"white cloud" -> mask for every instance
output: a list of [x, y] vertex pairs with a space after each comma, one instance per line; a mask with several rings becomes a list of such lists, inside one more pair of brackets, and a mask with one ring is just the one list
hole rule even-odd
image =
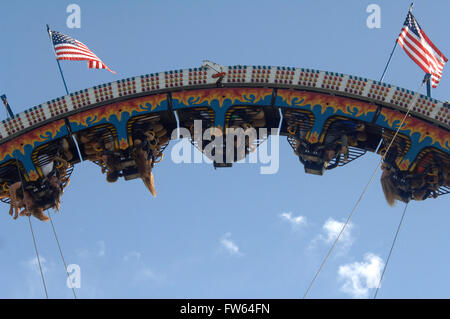
[[291, 212], [286, 212], [288, 213], [284, 213], [280, 214], [280, 218], [287, 221], [293, 226], [305, 225], [306, 223], [306, 217], [300, 215], [298, 216], [293, 217]]
[[142, 253], [137, 251], [131, 251], [123, 257], [124, 262], [128, 263], [127, 267], [132, 274], [131, 278], [131, 282], [134, 286], [147, 280], [151, 280], [155, 282], [161, 282], [165, 280], [165, 276], [160, 274], [156, 274], [153, 269], [146, 264], [142, 258]]
[[[340, 222], [333, 219], [334, 218], [329, 218], [324, 224], [322, 228], [325, 233], [324, 241], [328, 243], [331, 243], [335, 241], [345, 224], [344, 222]], [[350, 243], [350, 245], [352, 241], [351, 234], [352, 224], [350, 223], [349, 223], [343, 233], [341, 234], [340, 241], [344, 243]]]
[[140, 280], [144, 280], [148, 279], [153, 280], [158, 280], [159, 278], [153, 271], [153, 270], [147, 267], [143, 268], [142, 267], [138, 273], [138, 277]]
[[102, 240], [101, 240], [97, 242], [97, 244], [99, 248], [98, 252], [98, 256], [102, 257], [103, 256], [105, 255], [106, 249], [106, 245], [104, 241]]
[[220, 242], [223, 248], [231, 255], [242, 255], [238, 246], [230, 237], [231, 237], [231, 233], [227, 233], [221, 238]]
[[[317, 236], [316, 241], [319, 240], [324, 242], [327, 244], [331, 244], [336, 240], [345, 224], [344, 222], [340, 222], [330, 217], [325, 222], [322, 227], [322, 233]], [[348, 223], [344, 231], [340, 237], [339, 242], [343, 247], [348, 248], [353, 243], [353, 239], [351, 235], [351, 231], [353, 227], [353, 223]]]
[[77, 248], [76, 253], [79, 258], [84, 258], [84, 259], [89, 257], [89, 250], [85, 249], [78, 249]]
[[142, 254], [140, 252], [134, 251], [132, 251], [130, 252], [124, 256], [124, 261], [128, 262], [129, 261], [134, 260], [139, 261], [141, 258]]
[[350, 295], [354, 298], [367, 298], [369, 294], [369, 289], [376, 288], [380, 279], [382, 269], [384, 265], [384, 261], [378, 256], [372, 253], [365, 253], [363, 262], [356, 262], [340, 266], [338, 271], [339, 279], [344, 281], [344, 282], [340, 290]]
[[95, 243], [96, 247], [97, 248], [83, 249], [78, 249], [77, 252], [77, 256], [80, 258], [86, 259], [96, 257], [104, 257], [106, 253], [106, 244], [104, 240], [100, 240]]
[[39, 260], [41, 265], [43, 273], [45, 273], [49, 270], [48, 269], [45, 264], [46, 264], [47, 260], [43, 257], [41, 255], [38, 261], [37, 257], [34, 257], [27, 262], [28, 267], [37, 273], [39, 273], [40, 275]]
[[[41, 298], [45, 297], [45, 293], [43, 287], [42, 281], [39, 279], [41, 275], [38, 260], [36, 256], [33, 257], [19, 263], [24, 271], [23, 273], [17, 273], [20, 277], [20, 279], [14, 287], [12, 287], [11, 292], [13, 298], [33, 298], [31, 299]], [[48, 261], [44, 256], [40, 255], [40, 261], [45, 280], [49, 280], [49, 278], [52, 278], [52, 274], [54, 274], [55, 266], [54, 262]], [[64, 288], [64, 292], [68, 289]]]

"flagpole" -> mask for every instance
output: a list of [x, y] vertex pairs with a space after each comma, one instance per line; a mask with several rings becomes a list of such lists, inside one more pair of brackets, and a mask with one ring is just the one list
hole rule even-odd
[[389, 65], [393, 55], [398, 43], [398, 42], [396, 38], [395, 44], [389, 58], [387, 63], [385, 67], [381, 77], [379, 81], [382, 82], [383, 80]]
[[[423, 82], [424, 81], [426, 81], [426, 84], [427, 96], [431, 98], [431, 74], [427, 74], [429, 73], [425, 74]], [[413, 3], [411, 3], [409, 10], [409, 12], [411, 12], [413, 7]]]
[[[383, 80], [389, 65], [393, 55], [398, 43], [398, 37], [397, 37], [396, 41], [387, 63], [380, 79], [380, 82], [384, 81]], [[411, 12], [413, 7], [414, 3], [411, 3], [410, 7], [409, 8], [409, 12]]]
[[431, 98], [431, 74], [426, 74], [425, 77], [427, 77], [428, 75], [426, 90], [427, 88], [427, 96]]
[[61, 75], [62, 79], [67, 95], [69, 95], [69, 93], [65, 79], [61, 68], [59, 60], [58, 61], [57, 56], [54, 47], [52, 38], [51, 31], [48, 24], [47, 25], [47, 31], [49, 35], [50, 40], [52, 45], [53, 52], [54, 52], [57, 64]]

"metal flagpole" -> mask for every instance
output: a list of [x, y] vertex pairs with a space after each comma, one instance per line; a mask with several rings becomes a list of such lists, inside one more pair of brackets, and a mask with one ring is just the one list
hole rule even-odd
[[49, 35], [49, 36], [52, 46], [53, 51], [55, 55], [56, 61], [58, 65], [58, 66], [62, 79], [67, 95], [69, 94], [69, 93], [64, 76], [61, 68], [59, 60], [58, 61], [56, 53], [55, 51], [53, 42], [52, 37], [51, 31], [48, 24], [47, 25], [47, 31]]
[[[395, 39], [395, 44], [389, 58], [384, 70], [380, 79], [380, 82], [384, 81], [383, 80], [389, 65], [393, 55], [398, 43], [398, 36], [396, 40]], [[409, 12], [411, 12], [414, 4], [412, 2], [409, 9]]]
[[427, 82], [427, 87], [426, 85], [427, 91], [427, 96], [431, 98], [431, 74], [426, 74], [425, 77], [429, 76]]
[[381, 77], [379, 81], [382, 82], [386, 73], [387, 69], [389, 65], [394, 52], [397, 46], [398, 41], [397, 40], [396, 38], [395, 44], [389, 58], [384, 70]]

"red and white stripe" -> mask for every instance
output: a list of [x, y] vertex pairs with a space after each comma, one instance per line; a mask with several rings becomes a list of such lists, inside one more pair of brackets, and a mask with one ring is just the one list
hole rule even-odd
[[411, 32], [407, 26], [404, 26], [397, 40], [400, 45], [411, 59], [422, 68], [424, 72], [431, 74], [432, 87], [436, 88], [441, 79], [444, 65], [448, 60], [436, 47], [429, 39], [421, 28], [419, 32], [421, 36], [419, 39], [415, 33]]
[[70, 44], [64, 43], [66, 44], [61, 44], [55, 45], [55, 49], [56, 55], [58, 60], [65, 60], [88, 61], [88, 67], [98, 69], [106, 69], [115, 74], [117, 73], [108, 67], [101, 61], [99, 57], [94, 54], [88, 47], [81, 42], [75, 40], [77, 45]]

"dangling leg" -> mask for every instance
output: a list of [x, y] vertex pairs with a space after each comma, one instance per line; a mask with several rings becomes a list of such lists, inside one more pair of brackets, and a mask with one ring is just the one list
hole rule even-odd
[[[18, 218], [20, 209], [21, 208], [17, 206], [17, 202], [15, 205], [11, 200], [9, 214], [14, 217], [12, 218], [14, 219], [14, 220]], [[14, 213], [14, 216], [13, 215]]]
[[[10, 201], [11, 206], [9, 212], [11, 216], [14, 209], [14, 215], [13, 219], [17, 219], [19, 214], [20, 208], [24, 206], [24, 202], [23, 197], [21, 199], [18, 195], [18, 192], [22, 186], [22, 182], [17, 182], [13, 184], [12, 184], [9, 189], [9, 195], [11, 202]], [[26, 196], [23, 193], [22, 196]]]
[[31, 212], [30, 214], [26, 209], [25, 207], [20, 213], [19, 215], [22, 216], [31, 216]]
[[[344, 154], [344, 161], [346, 162], [348, 161], [349, 149], [348, 144], [349, 146], [349, 139], [347, 135], [345, 133], [341, 138], [341, 148], [339, 153], [340, 153]], [[339, 156], [341, 154], [338, 154], [338, 155]]]
[[50, 218], [44, 214], [44, 212], [40, 209], [36, 211], [33, 211], [32, 215], [36, 218], [40, 220], [45, 222], [49, 220], [50, 220]]
[[63, 138], [61, 144], [63, 151], [65, 159], [68, 161], [72, 160], [73, 156], [73, 154], [71, 153], [69, 144], [66, 138]]

